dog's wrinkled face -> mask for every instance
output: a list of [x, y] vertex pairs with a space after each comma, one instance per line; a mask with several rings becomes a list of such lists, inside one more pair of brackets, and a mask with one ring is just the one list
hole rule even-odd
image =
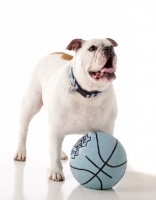
[[87, 66], [86, 69], [88, 72], [88, 73], [94, 81], [111, 81], [115, 79], [116, 63], [116, 57], [113, 46], [112, 45], [109, 41], [103, 40], [94, 40], [91, 42], [84, 44], [85, 47], [86, 45], [86, 53], [83, 60], [87, 62], [89, 61], [89, 65], [85, 63], [83, 67]]
[[[105, 39], [95, 39], [87, 41], [86, 41], [79, 39], [74, 40], [68, 45], [67, 49], [72, 50], [70, 49], [75, 50], [76, 54], [75, 59], [75, 71], [77, 71], [79, 75], [80, 74], [85, 75], [85, 79], [87, 78], [90, 82], [96, 86], [100, 85], [104, 85], [113, 81], [116, 77], [115, 73], [116, 69], [117, 57], [114, 51], [114, 47], [118, 44], [113, 40], [109, 38]], [[84, 82], [83, 77], [82, 78], [78, 77], [80, 79]]]

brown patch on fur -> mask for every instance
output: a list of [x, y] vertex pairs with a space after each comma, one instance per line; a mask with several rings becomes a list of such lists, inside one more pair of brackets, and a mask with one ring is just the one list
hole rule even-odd
[[70, 60], [68, 61], [72, 60], [73, 56], [65, 53], [63, 52], [56, 52], [51, 54], [60, 54], [62, 59], [66, 60]]

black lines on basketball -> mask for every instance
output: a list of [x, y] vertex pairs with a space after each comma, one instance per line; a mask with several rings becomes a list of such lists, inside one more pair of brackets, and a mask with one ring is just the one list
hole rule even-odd
[[97, 178], [97, 174], [98, 175], [101, 170], [102, 172], [102, 170], [107, 164], [107, 163], [111, 158], [113, 154], [117, 147], [118, 141], [117, 139], [116, 142], [116, 143], [109, 157], [105, 163], [103, 160], [104, 164], [100, 169], [99, 167], [99, 171], [91, 178], [87, 181], [83, 183], [80, 184], [83, 185], [84, 185], [88, 183], [96, 176]]
[[106, 163], [107, 164], [110, 159], [115, 151], [117, 147], [118, 143], [118, 140], [116, 138], [116, 143], [114, 148], [111, 154], [107, 160]]
[[[110, 165], [104, 161], [101, 155], [99, 145], [98, 136], [96, 132], [95, 132], [97, 144], [98, 153], [100, 158], [102, 161], [102, 162], [106, 163], [107, 166], [112, 168], [116, 168], [121, 166], [127, 163], [127, 161], [124, 162], [118, 165], [114, 166]], [[115, 145], [117, 148], [118, 140], [116, 140], [116, 141], [116, 145]], [[114, 150], [115, 152], [116, 147]], [[113, 153], [114, 153], [114, 152], [113, 151]], [[112, 153], [112, 155], [113, 155], [113, 154]], [[111, 158], [111, 157], [110, 156], [110, 158]]]
[[96, 132], [95, 132], [97, 144], [98, 152], [100, 158], [103, 162], [103, 163], [107, 164], [108, 160], [109, 161], [117, 147], [118, 141], [116, 138], [116, 143], [114, 148], [111, 154], [105, 163], [105, 161], [104, 161], [101, 155], [99, 147], [98, 137]]
[[107, 176], [110, 178], [112, 178], [112, 176], [111, 176], [105, 172], [101, 169], [99, 169], [101, 168], [97, 166], [92, 160], [87, 157], [89, 156], [85, 156], [90, 162], [102, 172]]
[[105, 162], [102, 157], [100, 153], [99, 143], [98, 138], [98, 136], [96, 132], [95, 132], [97, 144], [98, 153], [100, 158], [103, 162]]
[[[77, 168], [70, 165], [70, 167], [74, 169], [86, 171], [94, 175], [93, 178], [96, 177], [97, 177], [100, 183], [101, 189], [102, 191], [102, 183], [101, 179], [97, 176], [98, 175], [89, 170], [85, 169]], [[84, 184], [86, 184], [85, 182]], [[83, 185], [82, 183], [81, 185]], [[88, 180], [88, 182], [89, 182], [89, 181]]]
[[121, 166], [127, 163], [127, 161], [126, 161], [121, 164], [115, 166], [109, 165], [107, 162], [107, 166], [111, 168], [116, 168]]

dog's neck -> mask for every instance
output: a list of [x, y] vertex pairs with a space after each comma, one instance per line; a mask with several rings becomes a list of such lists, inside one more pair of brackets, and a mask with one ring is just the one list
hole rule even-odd
[[75, 91], [81, 94], [83, 97], [88, 98], [97, 96], [103, 93], [105, 91], [98, 91], [90, 92], [83, 89], [82, 88], [76, 80], [73, 73], [73, 68], [71, 67], [69, 67], [69, 78], [71, 85], [70, 89], [71, 91]]

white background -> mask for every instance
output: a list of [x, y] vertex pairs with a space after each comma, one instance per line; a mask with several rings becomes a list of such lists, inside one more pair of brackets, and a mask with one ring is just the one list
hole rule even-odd
[[[152, 173], [156, 174], [156, 77], [156, 54], [155, 50], [156, 42], [156, 0], [69, 0], [16, 0], [12, 1], [2, 0], [0, 2], [0, 151], [1, 161], [10, 162], [9, 160], [13, 158], [16, 148], [18, 133], [18, 118], [21, 99], [34, 66], [42, 57], [54, 51], [63, 51], [70, 41], [75, 38], [80, 38], [85, 39], [110, 37], [117, 41], [119, 45], [116, 49], [118, 57], [118, 62], [117, 79], [114, 83], [118, 102], [119, 112], [116, 124], [115, 133], [115, 137], [119, 139], [125, 147], [128, 157], [128, 170]], [[33, 119], [30, 128], [28, 139], [28, 157], [38, 156], [39, 160], [44, 159], [49, 162], [48, 151], [48, 133], [46, 112], [43, 108], [40, 113]], [[72, 147], [80, 136], [68, 136], [65, 140], [63, 147], [69, 154]]]

